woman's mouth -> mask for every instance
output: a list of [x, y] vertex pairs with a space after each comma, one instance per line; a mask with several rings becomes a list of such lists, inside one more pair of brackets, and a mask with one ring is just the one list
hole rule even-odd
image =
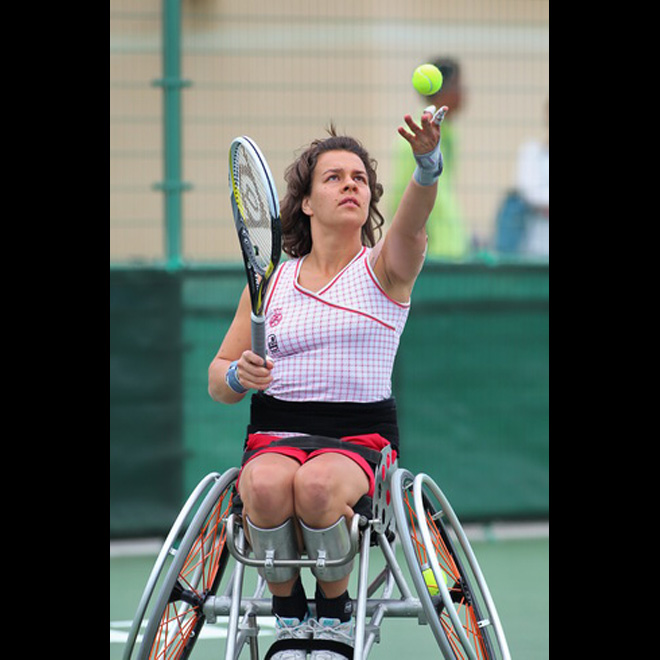
[[356, 198], [352, 197], [348, 197], [344, 199], [340, 202], [339, 206], [351, 205], [352, 206], [358, 207], [360, 206]]

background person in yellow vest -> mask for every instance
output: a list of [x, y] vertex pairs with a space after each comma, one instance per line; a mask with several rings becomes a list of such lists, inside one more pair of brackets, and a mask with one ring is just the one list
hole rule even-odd
[[[428, 243], [428, 253], [429, 257], [452, 258], [461, 258], [466, 255], [469, 243], [467, 232], [456, 196], [454, 184], [456, 173], [456, 154], [457, 150], [455, 128], [452, 121], [460, 111], [464, 97], [461, 80], [461, 74], [458, 62], [451, 58], [440, 58], [430, 61], [443, 73], [443, 84], [439, 92], [433, 96], [420, 96], [424, 107], [433, 104], [438, 108], [444, 105], [448, 106], [449, 110], [443, 123], [441, 140], [444, 165], [444, 169], [439, 181], [437, 200], [427, 223]], [[396, 209], [413, 172], [415, 165], [409, 157], [409, 147], [405, 140], [399, 140], [396, 145], [393, 167], [393, 174], [391, 208]]]

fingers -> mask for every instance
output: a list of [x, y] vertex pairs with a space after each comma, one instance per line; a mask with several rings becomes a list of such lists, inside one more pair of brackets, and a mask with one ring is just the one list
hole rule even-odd
[[[410, 115], [405, 115], [404, 120], [409, 130], [403, 127], [399, 127], [398, 131], [401, 136], [408, 141], [411, 146], [414, 153], [419, 154], [427, 153], [433, 150], [436, 146], [440, 138], [440, 132], [439, 125], [435, 120], [430, 106], [423, 111], [419, 125]], [[434, 113], [436, 108], [433, 108]]]
[[267, 356], [265, 366], [262, 358], [254, 352], [248, 350], [243, 352], [237, 364], [237, 376], [243, 387], [261, 390], [265, 390], [272, 381], [272, 376], [271, 372], [274, 366], [272, 359]]
[[399, 126], [397, 130], [400, 135], [410, 143], [412, 143], [414, 136], [409, 135], [405, 128]]
[[429, 119], [431, 115], [427, 113], [423, 113], [421, 119], [421, 126], [416, 123], [410, 114], [404, 116], [404, 120], [409, 128], [416, 136], [420, 135], [429, 124]]
[[418, 125], [413, 119], [410, 115], [405, 115], [404, 120], [410, 130], [413, 134], [412, 135], [403, 127], [399, 127], [398, 130], [399, 134], [406, 139], [409, 143], [413, 144], [415, 140], [422, 132], [423, 128]]
[[436, 110], [435, 105], [430, 105], [423, 110], [419, 124], [413, 120], [412, 116], [408, 114], [404, 116], [404, 120], [412, 133], [412, 135], [403, 127], [398, 128], [398, 133], [413, 145], [415, 138], [423, 138], [429, 134], [435, 139], [434, 129], [440, 126], [448, 110], [448, 106], [443, 106]]

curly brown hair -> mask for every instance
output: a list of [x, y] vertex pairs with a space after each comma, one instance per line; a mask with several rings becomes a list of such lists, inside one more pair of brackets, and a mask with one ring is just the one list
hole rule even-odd
[[302, 210], [303, 199], [310, 194], [314, 170], [320, 155], [330, 151], [349, 151], [360, 157], [366, 169], [371, 193], [370, 210], [366, 221], [362, 228], [362, 244], [370, 247], [374, 246], [382, 233], [384, 218], [377, 208], [377, 204], [383, 193], [383, 187], [377, 180], [376, 169], [377, 165], [360, 142], [350, 136], [337, 135], [334, 125], [327, 129], [330, 137], [313, 141], [286, 171], [284, 177], [287, 184], [287, 191], [282, 201], [280, 210], [282, 223], [283, 249], [285, 253], [294, 258], [304, 256], [311, 251], [312, 241], [309, 217]]

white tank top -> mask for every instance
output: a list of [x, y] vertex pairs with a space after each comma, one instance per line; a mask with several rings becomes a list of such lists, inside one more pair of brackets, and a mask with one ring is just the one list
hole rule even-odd
[[378, 282], [369, 261], [370, 248], [363, 247], [353, 260], [319, 291], [313, 293], [299, 285], [299, 273], [304, 257], [281, 263], [271, 282], [266, 299], [266, 337], [268, 353], [274, 362], [273, 381], [265, 393], [279, 399], [293, 401], [371, 402], [388, 398], [392, 395], [391, 377], [399, 340], [407, 319], [410, 305], [397, 302], [388, 297]]

